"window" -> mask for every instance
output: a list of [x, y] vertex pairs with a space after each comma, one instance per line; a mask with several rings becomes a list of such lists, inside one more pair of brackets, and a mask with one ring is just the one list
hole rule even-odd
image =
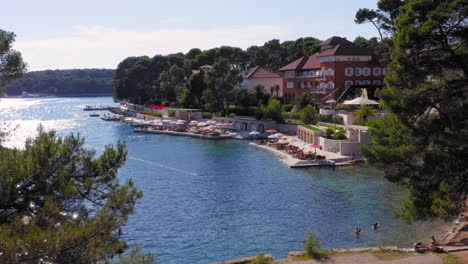
[[294, 88], [294, 82], [287, 82], [287, 88]]
[[350, 67], [347, 67], [345, 70], [345, 75], [348, 76], [353, 76], [354, 69]]
[[345, 81], [345, 87], [349, 87], [349, 86], [353, 85], [353, 81], [349, 80]]
[[376, 76], [380, 76], [381, 74], [381, 68], [380, 68], [376, 67], [378, 68], [373, 68], [373, 75]]
[[370, 85], [371, 83], [371, 81], [367, 80], [365, 80], [361, 82], [361, 84], [366, 85]]
[[327, 75], [329, 76], [333, 76], [334, 74], [334, 70], [330, 68], [329, 70], [328, 68]]
[[382, 71], [382, 73], [384, 76], [388, 74], [388, 68], [383, 68]]
[[288, 78], [294, 78], [294, 72], [292, 71], [288, 71], [285, 73], [285, 77]]
[[374, 80], [373, 83], [373, 85], [381, 85], [381, 82], [378, 80]]
[[355, 83], [356, 85], [360, 85], [361, 83], [361, 81], [356, 81]]
[[363, 73], [361, 73], [361, 68], [360, 67], [356, 67], [355, 71], [355, 75], [358, 76], [359, 76]]
[[326, 88], [330, 88], [330, 89], [334, 88], [334, 83], [333, 82], [329, 82], [328, 81], [327, 86]]
[[362, 70], [362, 74], [365, 76], [370, 76], [371, 72], [370, 68], [368, 67], [364, 67]]

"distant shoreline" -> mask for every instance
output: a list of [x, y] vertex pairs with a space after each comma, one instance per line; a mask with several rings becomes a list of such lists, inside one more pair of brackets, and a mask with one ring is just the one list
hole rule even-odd
[[76, 97], [112, 97], [113, 95], [112, 93], [98, 94], [94, 94], [86, 93], [84, 94], [65, 94], [61, 95], [51, 94], [41, 94], [40, 96], [36, 97], [20, 97], [20, 95], [11, 95], [4, 97], [5, 96], [0, 97], [0, 98], [4, 99], [2, 98], [57, 98]]

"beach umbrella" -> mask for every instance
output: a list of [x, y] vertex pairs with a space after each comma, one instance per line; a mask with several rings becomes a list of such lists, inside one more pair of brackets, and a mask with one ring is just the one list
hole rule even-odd
[[311, 147], [315, 149], [316, 152], [316, 148], [320, 148], [322, 146], [319, 144], [309, 144], [308, 147]]
[[273, 134], [279, 138], [285, 135], [281, 133], [280, 133]]
[[253, 131], [248, 134], [250, 135], [259, 135], [260, 133], [261, 132]]
[[267, 130], [264, 132], [269, 133], [275, 133], [278, 131], [274, 129], [269, 129], [271, 130]]
[[336, 100], [331, 99], [324, 102], [328, 104], [333, 104], [337, 102]]
[[275, 135], [270, 135], [266, 138], [272, 139], [276, 139], [279, 138]]
[[194, 120], [189, 123], [190, 126], [194, 126], [198, 125], [199, 122]]
[[218, 122], [214, 120], [209, 120], [211, 121], [207, 121], [207, 123], [214, 124], [215, 124]]
[[232, 126], [232, 123], [225, 123], [222, 125], [227, 126]]
[[376, 101], [372, 100], [362, 97], [357, 97], [357, 98], [347, 101], [346, 101], [342, 104], [349, 105], [376, 105], [380, 104]]

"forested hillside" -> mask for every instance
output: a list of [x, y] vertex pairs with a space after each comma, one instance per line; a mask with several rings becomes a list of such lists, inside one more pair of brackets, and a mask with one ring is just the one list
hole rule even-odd
[[32, 93], [63, 96], [70, 95], [76, 96], [83, 95], [97, 95], [112, 94], [112, 77], [114, 73], [114, 70], [106, 69], [75, 69], [71, 70], [52, 70], [38, 71], [26, 73], [23, 77], [17, 80], [8, 86], [6, 92], [9, 95], [17, 95], [24, 91]]

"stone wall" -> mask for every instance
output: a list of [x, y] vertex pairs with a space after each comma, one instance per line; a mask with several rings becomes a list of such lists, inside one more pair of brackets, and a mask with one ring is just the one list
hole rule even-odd
[[298, 125], [292, 124], [277, 124], [277, 128], [278, 132], [288, 135], [296, 135], [297, 133]]

